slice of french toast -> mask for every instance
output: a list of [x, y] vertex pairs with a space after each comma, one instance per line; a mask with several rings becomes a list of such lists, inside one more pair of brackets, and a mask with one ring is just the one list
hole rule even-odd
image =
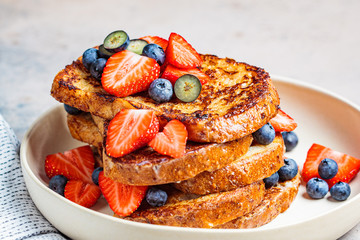
[[293, 179], [280, 183], [266, 190], [264, 198], [260, 204], [251, 212], [240, 217], [232, 220], [224, 224], [218, 225], [214, 228], [221, 228], [232, 229], [236, 228], [240, 229], [251, 228], [256, 228], [264, 225], [270, 222], [274, 219], [281, 213], [285, 212], [289, 208], [291, 204], [294, 200], [298, 192], [301, 180], [300, 179], [300, 174], [298, 173]]
[[265, 189], [263, 181], [260, 181], [244, 186], [231, 191], [200, 196], [183, 193], [171, 187], [164, 189], [168, 194], [168, 201], [164, 206], [158, 207], [145, 207], [137, 210], [125, 219], [139, 222], [163, 225], [200, 228], [211, 228], [215, 226], [223, 224], [246, 214], [252, 211], [255, 207], [259, 205], [263, 199], [265, 194]]
[[[206, 170], [211, 171], [224, 167], [236, 160], [247, 152], [252, 142], [252, 136], [248, 135], [240, 139], [224, 143], [205, 143], [187, 142], [185, 151], [185, 155], [179, 158], [174, 158], [160, 154], [155, 151], [150, 147], [141, 148], [120, 158], [115, 158], [108, 156], [103, 147], [103, 162], [104, 172], [106, 176], [123, 183], [133, 185], [156, 185], [175, 182], [189, 179]], [[97, 146], [104, 142], [95, 123], [89, 118], [87, 114], [76, 115], [68, 115], [68, 123], [72, 136], [81, 141], [87, 140], [87, 143]], [[102, 119], [102, 123], [97, 122], [100, 127], [106, 125], [108, 122]], [[78, 123], [87, 127], [78, 127]], [[101, 142], [94, 142], [95, 138]], [[99, 117], [96, 121], [101, 121]], [[89, 124], [93, 126], [90, 129]], [[106, 136], [105, 132], [102, 136]], [[89, 133], [90, 130], [94, 132]]]
[[242, 185], [246, 185], [263, 179], [270, 176], [281, 168], [284, 165], [283, 156], [285, 148], [282, 136], [279, 132], [272, 143], [268, 145], [264, 145], [254, 142], [253, 143], [246, 154], [242, 156], [237, 160], [222, 168], [211, 172], [209, 171], [205, 171], [190, 179], [175, 183], [174, 186], [178, 189], [184, 192], [202, 195], [223, 191], [228, 191], [237, 188]]
[[98, 81], [94, 79], [83, 65], [80, 59], [67, 66], [57, 74], [52, 84], [51, 95], [57, 100], [61, 102], [109, 120], [113, 118], [122, 108], [152, 109], [162, 122], [166, 122], [172, 119], [177, 119], [184, 123], [188, 132], [188, 139], [197, 142], [215, 142], [222, 143], [238, 139], [253, 133], [276, 115], [280, 102], [278, 94], [267, 72], [260, 68], [256, 67], [227, 58], [221, 58], [211, 55], [201, 55], [203, 62], [200, 69], [209, 76], [209, 82], [203, 86], [199, 97], [191, 103], [182, 102], [174, 97], [170, 102], [158, 104], [149, 97], [145, 92], [122, 98], [116, 97], [107, 93]]

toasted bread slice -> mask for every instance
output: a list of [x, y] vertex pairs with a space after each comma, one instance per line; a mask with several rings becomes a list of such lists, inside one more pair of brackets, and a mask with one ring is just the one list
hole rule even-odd
[[199, 97], [191, 103], [184, 103], [174, 97], [170, 102], [158, 104], [151, 99], [146, 92], [123, 98], [116, 97], [105, 92], [100, 83], [94, 79], [83, 65], [80, 59], [67, 66], [57, 74], [52, 84], [51, 95], [59, 101], [106, 119], [110, 120], [123, 108], [137, 108], [153, 110], [162, 122], [177, 119], [184, 123], [188, 131], [188, 139], [197, 142], [227, 142], [247, 136], [261, 127], [276, 115], [280, 103], [278, 94], [267, 72], [262, 69], [244, 63], [240, 63], [228, 58], [221, 58], [211, 55], [201, 55], [203, 62], [200, 69], [210, 77], [209, 82], [203, 86]]
[[168, 196], [169, 196], [168, 201], [164, 206], [158, 207], [151, 207], [143, 209], [139, 209], [124, 219], [140, 222], [163, 225], [200, 228], [211, 228], [215, 226], [223, 224], [250, 212], [264, 199], [265, 189], [263, 181], [259, 181], [249, 185], [241, 187], [231, 191], [211, 194], [204, 196], [198, 196], [177, 191], [175, 189], [167, 190]]
[[268, 145], [262, 145], [254, 142], [251, 146], [248, 152], [237, 160], [222, 168], [211, 172], [205, 171], [197, 175], [193, 178], [173, 184], [176, 188], [184, 192], [192, 193], [202, 195], [223, 191], [228, 191], [237, 188], [242, 185], [246, 185], [256, 181], [261, 180], [272, 175], [275, 172], [285, 163], [283, 162], [284, 144], [282, 136], [279, 132], [272, 143]]
[[287, 210], [297, 195], [300, 183], [300, 173], [296, 177], [291, 180], [285, 182], [279, 183], [277, 185], [266, 190], [265, 196], [261, 203], [251, 212], [245, 215], [221, 225], [216, 226], [215, 228], [226, 228], [230, 229], [237, 228], [254, 228], [259, 227], [268, 223], [277, 217], [281, 213]]

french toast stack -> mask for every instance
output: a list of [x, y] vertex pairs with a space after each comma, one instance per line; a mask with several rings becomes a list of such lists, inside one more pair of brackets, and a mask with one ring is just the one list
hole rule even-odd
[[[136, 211], [127, 216], [117, 216], [128, 220], [162, 225], [203, 228], [253, 228], [266, 224], [288, 208], [295, 197], [300, 183], [299, 174], [291, 180], [279, 183], [271, 188], [266, 188], [263, 179], [269, 177], [283, 166], [284, 144], [281, 133], [277, 133], [273, 142], [267, 145], [262, 145], [253, 140], [252, 134], [276, 116], [280, 103], [278, 94], [267, 72], [262, 69], [226, 58], [221, 58], [211, 55], [200, 55], [202, 60], [201, 71], [209, 76], [209, 82], [203, 85], [199, 96], [194, 102], [186, 103], [174, 98], [169, 102], [157, 103], [148, 96], [147, 92], [142, 92], [125, 97], [117, 97], [106, 92], [98, 81], [90, 75], [89, 71], [84, 67], [80, 58], [60, 71], [54, 79], [50, 95], [60, 102], [81, 110], [81, 114], [67, 116], [70, 133], [75, 139], [94, 146], [100, 155], [99, 165], [104, 168], [104, 175], [111, 179], [128, 185], [157, 187], [165, 191], [168, 196], [166, 204], [159, 207], [152, 207], [144, 201]], [[147, 109], [153, 111], [159, 120], [161, 127], [174, 118], [185, 124], [188, 135], [184, 156], [176, 158], [161, 154], [146, 146], [121, 157], [110, 157], [106, 150], [106, 140], [109, 123], [121, 109]]]

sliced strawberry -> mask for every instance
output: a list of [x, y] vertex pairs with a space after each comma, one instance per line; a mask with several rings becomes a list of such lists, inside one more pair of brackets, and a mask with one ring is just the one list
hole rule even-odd
[[309, 181], [311, 178], [316, 177], [320, 178], [318, 171], [318, 167], [320, 163], [324, 158], [328, 158], [332, 159], [337, 162], [338, 166], [338, 173], [333, 178], [326, 180], [330, 189], [336, 182], [340, 181], [348, 183], [356, 176], [360, 169], [360, 160], [346, 154], [339, 152], [318, 144], [313, 144], [309, 150], [307, 154], [307, 158], [303, 166], [302, 177], [305, 182]]
[[103, 88], [109, 93], [116, 96], [121, 97], [125, 97], [148, 89], [152, 81], [158, 78], [160, 71], [160, 67], [154, 59], [139, 55], [128, 50], [124, 50], [113, 55], [108, 59], [105, 68], [104, 68], [101, 80]]
[[113, 157], [120, 157], [125, 155], [131, 152], [144, 146], [155, 137], [159, 130], [159, 122], [156, 116], [153, 111], [149, 110], [126, 109], [122, 109], [110, 122], [108, 128], [106, 140], [106, 148], [107, 154]]
[[100, 172], [99, 177], [99, 184], [101, 191], [108, 203], [110, 207], [114, 212], [120, 216], [128, 216], [137, 209], [140, 205], [146, 193], [148, 186], [135, 186], [123, 184], [119, 182], [114, 181], [111, 179], [105, 176], [103, 172]]
[[153, 43], [158, 45], [162, 47], [165, 52], [168, 44], [168, 41], [165, 39], [158, 36], [145, 36], [143, 37], [139, 38], [145, 40], [149, 43]]
[[169, 38], [169, 42], [166, 51], [166, 57], [169, 63], [179, 68], [193, 68], [198, 67], [202, 64], [202, 60], [200, 56], [197, 52], [183, 37], [178, 34], [174, 33], [171, 33]]
[[67, 179], [81, 180], [88, 183], [92, 183], [91, 177], [94, 167], [95, 162], [93, 152], [90, 147], [87, 145], [70, 150], [63, 153], [57, 153], [46, 156], [45, 165], [45, 169], [46, 175], [50, 178], [56, 175], [64, 175]]
[[185, 154], [185, 150], [187, 138], [188, 134], [185, 125], [179, 121], [175, 119], [173, 119], [165, 125], [163, 131], [158, 133], [153, 140], [150, 141], [148, 145], [152, 147], [156, 151], [164, 155], [168, 155], [174, 158], [179, 158]]
[[101, 191], [99, 187], [93, 184], [86, 183], [80, 180], [69, 180], [66, 185], [65, 187], [64, 194], [65, 198], [66, 198], [80, 205], [88, 208], [94, 205], [100, 196], [101, 195]]
[[274, 128], [276, 132], [289, 132], [294, 130], [297, 126], [297, 124], [294, 119], [284, 112], [283, 110], [279, 109], [277, 115], [269, 121]]
[[209, 76], [207, 75], [197, 68], [182, 69], [178, 68], [175, 67], [170, 64], [168, 64], [163, 72], [161, 77], [167, 79], [174, 85], [177, 79], [182, 76], [186, 74], [190, 74], [196, 76], [200, 81], [202, 85], [206, 84], [209, 80]]

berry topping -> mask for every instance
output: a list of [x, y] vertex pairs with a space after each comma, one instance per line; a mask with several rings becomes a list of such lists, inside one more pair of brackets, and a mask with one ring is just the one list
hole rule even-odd
[[168, 41], [166, 39], [156, 36], [146, 36], [139, 38], [142, 39], [148, 42], [149, 43], [153, 43], [158, 45], [161, 46], [164, 51], [165, 51], [168, 45]]
[[178, 67], [179, 68], [193, 68], [201, 66], [202, 60], [200, 56], [197, 52], [183, 37], [178, 34], [174, 33], [171, 33], [169, 39], [168, 45], [166, 49], [166, 53], [167, 61], [174, 66]]
[[193, 75], [187, 74], [178, 78], [174, 85], [174, 92], [177, 98], [182, 101], [185, 102], [191, 102], [197, 99], [201, 91], [202, 87], [200, 80], [195, 76]]
[[328, 184], [323, 180], [315, 177], [309, 180], [306, 185], [306, 190], [309, 196], [310, 197], [314, 199], [319, 199], [324, 198], [327, 193], [329, 190]]
[[107, 154], [113, 157], [120, 157], [125, 155], [146, 145], [155, 137], [159, 130], [159, 122], [153, 111], [147, 110], [126, 109], [122, 109], [110, 122], [108, 128], [106, 140], [106, 150]]
[[338, 182], [330, 189], [330, 193], [333, 199], [337, 200], [338, 201], [343, 201], [347, 199], [350, 195], [351, 191], [350, 185], [346, 183], [339, 181], [341, 182]]
[[273, 173], [270, 177], [268, 177], [263, 179], [263, 180], [265, 184], [265, 188], [267, 189], [274, 186], [278, 183], [279, 179], [279, 175], [278, 172]]
[[152, 81], [159, 77], [160, 67], [154, 59], [139, 55], [127, 50], [125, 50], [111, 56], [108, 60], [104, 69], [103, 74], [101, 79], [103, 88], [109, 93], [119, 97], [125, 97], [148, 89]]
[[141, 55], [145, 46], [149, 44], [148, 43], [146, 40], [138, 39], [132, 39], [126, 49], [137, 54]]
[[59, 194], [63, 196], [64, 196], [64, 192], [65, 186], [68, 181], [68, 180], [65, 176], [61, 175], [56, 175], [50, 179], [49, 184], [49, 188]]
[[146, 196], [145, 198], [147, 202], [150, 206], [157, 207], [163, 206], [166, 203], [168, 196], [166, 192], [158, 188], [154, 187], [150, 188], [149, 188], [146, 194]]
[[66, 185], [65, 187], [64, 196], [71, 201], [72, 201], [80, 205], [88, 208], [94, 205], [100, 196], [101, 192], [99, 187], [93, 184], [86, 183], [80, 180], [69, 180]]
[[126, 32], [122, 31], [123, 30], [119, 30], [111, 33], [104, 39], [104, 41], [103, 45], [105, 49], [111, 52], [119, 52], [125, 49], [126, 49], [130, 42], [129, 37]]
[[154, 139], [149, 142], [149, 146], [159, 153], [164, 155], [168, 155], [174, 158], [179, 158], [185, 154], [185, 150], [187, 138], [188, 134], [185, 125], [178, 120], [174, 119], [166, 124], [162, 132], [157, 133]]
[[278, 171], [279, 177], [279, 181], [281, 181], [281, 182], [293, 179], [297, 174], [298, 172], [298, 166], [295, 160], [288, 158], [286, 159], [284, 159], [284, 164]]
[[293, 118], [292, 118], [282, 110], [280, 109], [279, 108], [277, 115], [273, 118], [270, 121], [276, 132], [285, 132], [283, 131], [289, 132], [294, 130], [297, 126], [297, 124]]
[[142, 55], [145, 56], [152, 58], [157, 61], [157, 63], [161, 66], [165, 61], [165, 53], [162, 47], [156, 44], [151, 43], [149, 44], [148, 44], [143, 48]]
[[99, 185], [98, 179], [99, 175], [100, 172], [104, 170], [103, 169], [102, 167], [98, 167], [93, 171], [92, 176], [92, 180], [95, 185]]
[[90, 69], [90, 73], [95, 79], [100, 80], [101, 80], [102, 74], [107, 61], [107, 59], [103, 58], [98, 58], [91, 64]]
[[100, 172], [99, 177], [99, 184], [101, 191], [108, 203], [110, 207], [114, 212], [120, 216], [128, 216], [138, 208], [142, 201], [144, 197], [148, 187], [146, 186], [134, 186], [123, 184], [119, 182], [114, 181], [104, 175], [104, 172]]
[[259, 144], [266, 145], [272, 143], [275, 138], [275, 131], [273, 127], [269, 122], [252, 134], [254, 138]]
[[94, 169], [95, 160], [91, 148], [87, 145], [70, 150], [63, 153], [57, 153], [46, 156], [45, 165], [45, 171], [50, 180], [54, 175], [64, 175], [67, 179], [72, 180], [81, 180], [87, 183], [92, 183], [91, 175]]
[[333, 178], [326, 180], [330, 188], [336, 183], [340, 181], [348, 183], [356, 176], [360, 169], [360, 160], [349, 155], [339, 152], [318, 144], [313, 144], [309, 150], [303, 167], [302, 173], [302, 177], [305, 182], [314, 177], [320, 177], [318, 171], [318, 167], [320, 163], [323, 159], [328, 158], [332, 159], [337, 162], [338, 168], [338, 173]]
[[297, 146], [298, 142], [298, 138], [296, 134], [297, 133], [290, 131], [292, 132], [283, 132], [281, 133], [283, 138], [286, 150], [286, 152], [290, 152], [291, 151]]
[[98, 50], [94, 48], [89, 48], [83, 53], [82, 58], [83, 65], [89, 70], [92, 63], [97, 59], [98, 59], [99, 55]]
[[78, 115], [78, 114], [82, 113], [82, 111], [76, 108], [66, 104], [64, 104], [64, 108], [67, 113], [71, 115]]
[[197, 68], [193, 68], [183, 69], [177, 68], [171, 65], [167, 65], [161, 76], [161, 77], [169, 80], [174, 85], [177, 79], [182, 76], [186, 74], [190, 74], [196, 76], [200, 81], [202, 85], [206, 84], [209, 80], [209, 76], [207, 75]]
[[320, 163], [318, 167], [318, 172], [321, 178], [325, 180], [326, 179], [330, 179], [334, 177], [337, 174], [338, 170], [338, 166], [336, 162], [336, 161], [333, 160], [328, 158], [324, 158]]
[[171, 82], [169, 80], [161, 78], [154, 80], [150, 85], [148, 92], [149, 96], [155, 101], [159, 103], [166, 102], [170, 101], [173, 95], [173, 90]]
[[107, 59], [113, 55], [113, 53], [105, 49], [103, 44], [102, 43], [99, 47], [99, 58], [103, 58]]

